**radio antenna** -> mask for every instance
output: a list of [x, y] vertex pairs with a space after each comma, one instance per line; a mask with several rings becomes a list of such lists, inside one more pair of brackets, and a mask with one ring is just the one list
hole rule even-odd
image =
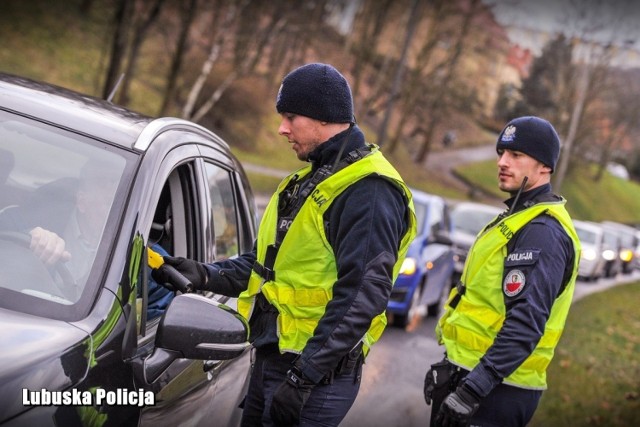
[[519, 198], [528, 180], [528, 176], [524, 176], [522, 183], [510, 207], [507, 215], [511, 215], [513, 212], [515, 208]]

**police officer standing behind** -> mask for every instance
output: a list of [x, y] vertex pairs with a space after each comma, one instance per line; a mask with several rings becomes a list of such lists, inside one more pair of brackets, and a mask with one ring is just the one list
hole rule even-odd
[[[206, 264], [182, 258], [165, 257], [165, 262], [174, 266], [189, 279], [197, 289], [238, 297], [238, 311], [250, 321], [250, 339], [255, 349], [255, 359], [248, 392], [244, 404], [242, 426], [297, 425], [337, 426], [351, 407], [359, 390], [362, 364], [370, 348], [381, 335], [386, 324], [385, 311], [392, 287], [415, 231], [415, 216], [410, 192], [398, 173], [375, 146], [367, 144], [354, 119], [351, 90], [345, 78], [332, 66], [314, 62], [294, 70], [284, 77], [277, 97], [276, 108], [281, 117], [279, 133], [287, 139], [299, 160], [310, 163], [284, 179], [266, 207], [254, 250], [235, 259]], [[161, 283], [168, 278], [155, 277]]]
[[550, 179], [559, 155], [559, 139], [552, 125], [544, 119], [529, 116], [517, 118], [508, 123], [499, 136], [497, 143], [499, 188], [513, 196], [505, 202], [509, 208], [481, 231], [469, 252], [460, 283], [452, 292], [445, 311], [436, 328], [439, 341], [446, 349], [446, 359], [432, 365], [425, 378], [425, 399], [432, 405], [431, 426], [525, 426], [533, 416], [543, 391], [547, 387], [546, 371], [562, 333], [573, 295], [581, 246], [565, 207], [566, 200], [552, 193]]

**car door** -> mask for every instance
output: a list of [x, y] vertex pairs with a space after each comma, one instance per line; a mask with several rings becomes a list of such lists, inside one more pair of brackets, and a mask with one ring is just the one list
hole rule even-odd
[[[245, 383], [242, 379], [248, 377], [249, 364], [248, 351], [246, 356], [229, 361], [210, 361], [183, 359], [175, 360], [153, 384], [144, 384], [147, 389], [151, 388], [155, 394], [155, 406], [143, 408], [140, 425], [151, 425], [160, 422], [164, 425], [199, 425], [214, 417], [224, 425], [232, 425], [239, 420], [240, 412], [237, 408], [244, 394]], [[186, 144], [174, 149], [164, 158], [151, 193], [156, 195], [151, 205], [155, 206], [149, 230], [148, 248], [159, 244], [168, 254], [202, 260], [206, 258], [207, 232], [203, 226], [209, 207], [204, 183], [202, 160], [195, 144]], [[162, 310], [162, 307], [152, 307], [152, 280], [148, 267], [144, 262], [142, 278], [144, 295], [139, 295], [137, 307], [138, 319], [138, 350], [136, 356], [141, 360], [152, 352], [159, 316], [150, 316], [151, 308]], [[210, 293], [208, 297], [217, 298], [215, 294]], [[161, 138], [170, 138], [169, 134]]]

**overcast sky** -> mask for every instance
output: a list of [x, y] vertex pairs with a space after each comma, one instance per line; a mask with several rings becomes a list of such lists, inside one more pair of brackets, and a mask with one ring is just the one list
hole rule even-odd
[[[568, 36], [578, 36], [584, 38], [588, 38], [607, 43], [613, 41], [616, 45], [631, 47], [635, 50], [640, 52], [640, 1], [636, 0], [483, 0], [488, 4], [494, 5], [494, 13], [498, 21], [504, 26], [525, 28], [553, 33], [562, 32]], [[529, 48], [536, 54], [540, 52], [544, 39], [534, 37], [529, 33], [510, 30], [509, 34], [513, 42]], [[640, 66], [640, 54], [631, 58], [634, 66]]]
[[639, 46], [640, 16], [640, 1], [632, 0], [486, 0], [486, 3], [495, 5], [494, 10], [497, 19], [504, 25], [512, 25], [521, 26], [548, 31], [562, 31], [570, 35], [589, 35], [606, 40], [614, 38], [619, 41], [632, 40]]

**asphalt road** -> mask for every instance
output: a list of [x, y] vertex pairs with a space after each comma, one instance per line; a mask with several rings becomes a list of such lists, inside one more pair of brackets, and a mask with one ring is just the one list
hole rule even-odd
[[[423, 396], [423, 386], [424, 376], [429, 365], [441, 359], [443, 355], [443, 348], [437, 345], [434, 330], [437, 318], [428, 317], [405, 330], [388, 326], [379, 342], [374, 346], [363, 369], [363, 378], [360, 392], [352, 408], [341, 425], [343, 427], [359, 427], [363, 426], [374, 427], [428, 427], [430, 415], [430, 407], [426, 405]], [[619, 275], [616, 279], [602, 279], [594, 283], [578, 282], [574, 295], [574, 301], [592, 293], [601, 291], [614, 286], [640, 280], [640, 271], [635, 271], [632, 275], [626, 276]]]

